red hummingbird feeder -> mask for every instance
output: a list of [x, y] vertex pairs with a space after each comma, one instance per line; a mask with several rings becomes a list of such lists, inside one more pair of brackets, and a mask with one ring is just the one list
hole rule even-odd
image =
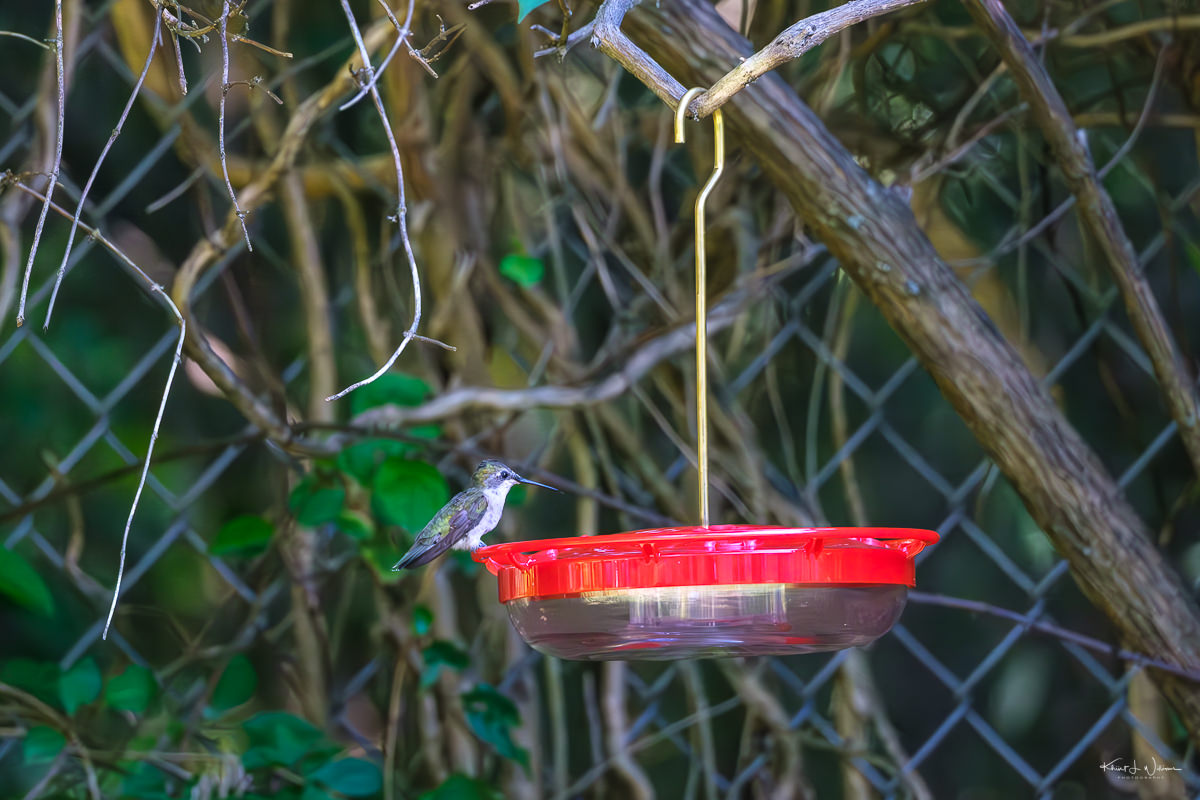
[[[517, 631], [535, 649], [558, 658], [586, 660], [668, 660], [689, 658], [810, 653], [866, 645], [889, 630], [904, 608], [908, 588], [915, 586], [915, 555], [939, 538], [934, 531], [902, 528], [798, 528], [740, 525], [709, 525], [707, 427], [705, 227], [704, 204], [724, 165], [723, 117], [719, 109], [713, 113], [715, 147], [714, 170], [697, 197], [695, 210], [696, 310], [696, 396], [700, 526], [643, 530], [617, 534], [514, 542], [482, 547], [473, 556], [498, 577], [499, 597]], [[684, 141], [684, 112], [699, 88], [687, 91], [675, 111], [675, 142]]]

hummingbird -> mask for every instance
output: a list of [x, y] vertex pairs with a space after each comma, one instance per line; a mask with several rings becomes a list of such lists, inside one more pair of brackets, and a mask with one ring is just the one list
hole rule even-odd
[[472, 486], [452, 498], [433, 518], [417, 536], [413, 545], [394, 567], [394, 571], [424, 565], [432, 561], [449, 549], [468, 549], [473, 552], [482, 546], [482, 537], [492, 531], [499, 522], [508, 492], [517, 483], [534, 485], [556, 491], [554, 487], [524, 478], [514, 470], [497, 460], [485, 460], [478, 465], [472, 477]]

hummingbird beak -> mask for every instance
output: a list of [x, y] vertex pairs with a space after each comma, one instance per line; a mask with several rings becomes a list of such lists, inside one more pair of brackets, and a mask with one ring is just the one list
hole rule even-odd
[[561, 490], [543, 483], [517, 476], [518, 482], [523, 484], [532, 485], [548, 489], [552, 491], [558, 492]]

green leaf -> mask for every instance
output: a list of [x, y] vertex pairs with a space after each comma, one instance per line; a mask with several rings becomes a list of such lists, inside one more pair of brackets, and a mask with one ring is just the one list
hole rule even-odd
[[[544, 278], [545, 270], [544, 263], [540, 260], [526, 255], [510, 254], [502, 259], [499, 266], [500, 273], [522, 287], [529, 288], [538, 284]], [[530, 11], [548, 0], [520, 0], [520, 19]]]
[[247, 770], [270, 764], [291, 765], [312, 752], [327, 749], [324, 734], [305, 720], [284, 712], [263, 712], [245, 721], [242, 726], [249, 739], [251, 747], [243, 756], [243, 764]]
[[25, 691], [50, 704], [56, 704], [58, 700], [58, 683], [60, 671], [57, 665], [52, 662], [41, 662], [23, 658], [18, 658], [3, 663], [0, 667], [0, 681]]
[[412, 624], [414, 632], [419, 636], [423, 636], [429, 633], [432, 626], [433, 618], [433, 614], [427, 606], [419, 605], [413, 608], [412, 615]]
[[522, 21], [531, 11], [550, 1], [548, 0], [519, 0], [518, 7], [518, 23]]
[[468, 578], [473, 578], [482, 569], [482, 565], [474, 560], [473, 556], [469, 551], [459, 550], [452, 550], [449, 555], [450, 561], [456, 571]]
[[33, 567], [21, 556], [13, 551], [0, 547], [0, 593], [22, 606], [44, 616], [52, 616], [54, 609], [53, 598], [45, 583]]
[[528, 752], [515, 744], [511, 737], [511, 729], [520, 724], [520, 716], [515, 703], [488, 684], [480, 683], [473, 690], [461, 696], [468, 723], [475, 734], [482, 740], [493, 746], [499, 755], [528, 767]]
[[431, 423], [430, 424], [414, 426], [405, 430], [405, 433], [412, 437], [422, 439], [435, 440], [441, 437], [444, 431], [441, 425]]
[[403, 457], [412, 454], [417, 449], [412, 445], [398, 440], [377, 438], [364, 440], [347, 447], [338, 454], [336, 462], [338, 468], [364, 486], [370, 485], [380, 465], [389, 458], [395, 456]]
[[323, 789], [312, 783], [306, 784], [300, 797], [300, 800], [334, 800], [334, 798]]
[[417, 800], [504, 800], [503, 794], [486, 781], [474, 779], [459, 773], [455, 773], [442, 782], [438, 787], [419, 796]]
[[157, 685], [153, 673], [145, 667], [132, 663], [120, 674], [110, 679], [105, 689], [105, 700], [108, 706], [114, 709], [128, 711], [138, 715], [146, 711], [157, 691]]
[[68, 715], [73, 715], [78, 708], [93, 701], [99, 696], [103, 682], [101, 674], [93, 658], [87, 657], [78, 661], [66, 672], [59, 677], [59, 697]]
[[379, 579], [386, 583], [398, 582], [402, 577], [402, 573], [393, 571], [392, 567], [399, 561], [403, 554], [397, 549], [388, 545], [367, 545], [360, 548], [360, 553], [364, 559], [374, 571]]
[[153, 797], [166, 797], [167, 786], [165, 777], [161, 770], [151, 764], [144, 761], [138, 761], [129, 766], [129, 770], [121, 784], [121, 789], [119, 796], [123, 798], [136, 798], [140, 800]]
[[350, 797], [364, 797], [378, 793], [382, 787], [382, 779], [379, 767], [372, 762], [354, 758], [346, 758], [327, 763], [309, 776], [314, 780], [324, 785], [331, 790]]
[[449, 488], [443, 476], [430, 464], [420, 461], [393, 458], [385, 462], [378, 470], [373, 485], [372, 508], [377, 517], [387, 524], [399, 525], [413, 534], [422, 529], [450, 498]]
[[249, 659], [243, 654], [238, 653], [232, 657], [222, 673], [213, 692], [209, 705], [215, 710], [224, 711], [243, 704], [252, 698], [257, 688], [257, 674]]
[[33, 765], [51, 762], [66, 745], [65, 737], [58, 731], [52, 728], [44, 726], [37, 726], [28, 729], [23, 744], [23, 756], [26, 764]]
[[1200, 275], [1200, 246], [1198, 246], [1192, 242], [1188, 242], [1186, 249], [1186, 254], [1192, 268]]
[[425, 665], [420, 678], [419, 685], [421, 689], [427, 689], [435, 683], [443, 666], [456, 670], [461, 670], [469, 666], [470, 658], [468, 654], [460, 648], [448, 641], [439, 640], [432, 643], [422, 651]]
[[365, 541], [370, 539], [374, 532], [374, 527], [370, 519], [358, 512], [352, 511], [343, 511], [335, 521], [335, 527], [343, 533], [358, 541]]
[[350, 395], [351, 415], [357, 415], [370, 408], [388, 404], [409, 407], [419, 405], [433, 393], [427, 383], [417, 377], [397, 372], [390, 372], [381, 376], [372, 383], [362, 387]]
[[345, 500], [345, 491], [342, 487], [321, 486], [312, 475], [302, 480], [292, 492], [289, 498], [289, 508], [299, 524], [308, 527], [314, 527], [333, 521], [341, 513]]
[[208, 551], [215, 555], [235, 554], [240, 555], [257, 555], [267, 548], [274, 534], [274, 526], [260, 515], [242, 515], [227, 522], [220, 528]]

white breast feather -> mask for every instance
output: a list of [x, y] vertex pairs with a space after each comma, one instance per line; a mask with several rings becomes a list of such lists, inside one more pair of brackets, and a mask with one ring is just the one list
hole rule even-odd
[[452, 545], [453, 549], [467, 550], [474, 551], [483, 545], [482, 538], [493, 530], [498, 523], [503, 510], [503, 498], [500, 502], [490, 501], [487, 509], [477, 525], [464, 536]]

